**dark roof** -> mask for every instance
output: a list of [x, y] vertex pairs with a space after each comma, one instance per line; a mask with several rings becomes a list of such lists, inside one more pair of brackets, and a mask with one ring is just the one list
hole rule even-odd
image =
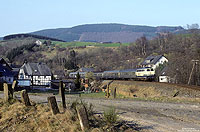
[[14, 76], [14, 73], [8, 68], [0, 64], [0, 72], [1, 76]]
[[14, 76], [14, 72], [13, 74], [12, 69], [6, 62], [3, 58], [0, 58], [0, 72], [1, 76]]
[[137, 70], [135, 69], [127, 69], [123, 70], [120, 70], [120, 72], [135, 72]]
[[0, 58], [0, 64], [3, 64], [1, 65], [5, 64], [7, 68], [9, 68], [11, 71], [12, 69], [8, 63], [2, 58]]
[[162, 56], [163, 55], [159, 55], [157, 56], [149, 56], [140, 64], [143, 65], [156, 64]]
[[17, 77], [19, 73], [20, 68], [12, 68], [12, 71], [15, 77]]
[[169, 71], [168, 66], [167, 66], [163, 68], [160, 74], [160, 76], [168, 76], [168, 69]]
[[118, 73], [120, 71], [118, 70], [114, 70], [110, 71], [105, 71], [102, 73]]
[[24, 69], [25, 75], [38, 75], [51, 76], [51, 71], [47, 65], [43, 63], [26, 63], [21, 67]]

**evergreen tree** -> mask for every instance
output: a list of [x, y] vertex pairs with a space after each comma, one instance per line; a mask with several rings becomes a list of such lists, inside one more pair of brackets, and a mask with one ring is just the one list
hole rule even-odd
[[81, 86], [80, 75], [78, 71], [75, 82], [76, 90], [79, 90]]

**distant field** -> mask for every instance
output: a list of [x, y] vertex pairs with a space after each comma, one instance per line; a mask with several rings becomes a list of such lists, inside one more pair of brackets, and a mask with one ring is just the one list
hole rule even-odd
[[122, 44], [118, 43], [102, 43], [88, 42], [61, 42], [53, 41], [53, 44], [58, 45], [62, 47], [75, 47], [84, 46], [88, 46], [103, 47], [119, 47], [120, 45], [123, 46], [127, 46], [131, 43], [120, 43]]

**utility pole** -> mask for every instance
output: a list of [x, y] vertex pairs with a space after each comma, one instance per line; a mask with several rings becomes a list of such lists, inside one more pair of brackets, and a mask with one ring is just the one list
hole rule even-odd
[[189, 77], [188, 84], [188, 86], [191, 82], [192, 75], [195, 68], [195, 75], [194, 82], [195, 80], [195, 85], [197, 85], [198, 81], [196, 81], [200, 79], [196, 79], [198, 78], [198, 74], [196, 78], [196, 73], [198, 72], [198, 64], [199, 60], [192, 60], [193, 64], [192, 70]]

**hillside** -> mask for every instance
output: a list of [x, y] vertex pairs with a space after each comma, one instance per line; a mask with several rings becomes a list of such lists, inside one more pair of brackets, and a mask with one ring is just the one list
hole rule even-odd
[[149, 39], [151, 39], [155, 37], [157, 33], [162, 32], [173, 32], [173, 33], [184, 30], [182, 27], [178, 27], [160, 26], [157, 27], [145, 26], [131, 25], [119, 24], [86, 24], [88, 25], [84, 25], [76, 26], [71, 28], [67, 28], [49, 29], [33, 32], [31, 34], [39, 35], [44, 36], [50, 37], [69, 42], [72, 41], [80, 41], [85, 42], [83, 41], [92, 42], [123, 42], [121, 43], [133, 42], [138, 38], [139, 38], [144, 35]]
[[55, 41], [59, 41], [64, 42], [64, 41], [54, 38], [52, 38], [44, 36], [31, 34], [11, 34], [13, 35], [8, 35], [3, 37], [3, 40], [20, 39], [28, 38], [32, 37], [30, 38], [41, 39]]
[[[168, 75], [174, 80], [179, 83], [186, 84], [190, 75], [193, 65], [192, 60], [200, 60], [200, 34], [195, 32], [188, 34], [162, 34], [157, 38], [152, 40], [148, 40], [144, 37], [140, 38], [134, 43], [106, 43], [84, 42], [61, 42], [45, 40], [40, 40], [44, 43], [41, 45], [35, 45], [36, 39], [32, 38], [20, 39], [4, 41], [0, 41], [0, 56], [4, 58], [9, 62], [13, 63], [16, 65], [22, 65], [25, 60], [27, 60], [30, 62], [44, 62], [51, 68], [53, 73], [55, 73], [59, 70], [62, 71], [65, 69], [67, 77], [67, 70], [76, 70], [82, 67], [92, 67], [98, 71], [127, 69], [134, 68], [144, 60], [147, 56], [152, 55], [164, 55], [168, 58], [169, 62], [168, 67], [169, 71], [167, 71]], [[196, 84], [200, 85], [200, 81], [198, 81], [196, 75], [199, 75], [199, 69], [197, 73], [192, 75], [191, 84]], [[161, 66], [160, 71], [163, 70]]]
[[[175, 102], [199, 102], [200, 92], [200, 87], [198, 86], [185, 85], [166, 83], [152, 82], [132, 81], [115, 81], [111, 83], [110, 88], [111, 90], [115, 88], [117, 88], [117, 94], [120, 94], [126, 97], [137, 99], [146, 99], [160, 101], [166, 102], [170, 101]], [[108, 82], [109, 81], [104, 81], [103, 83], [105, 86]]]

